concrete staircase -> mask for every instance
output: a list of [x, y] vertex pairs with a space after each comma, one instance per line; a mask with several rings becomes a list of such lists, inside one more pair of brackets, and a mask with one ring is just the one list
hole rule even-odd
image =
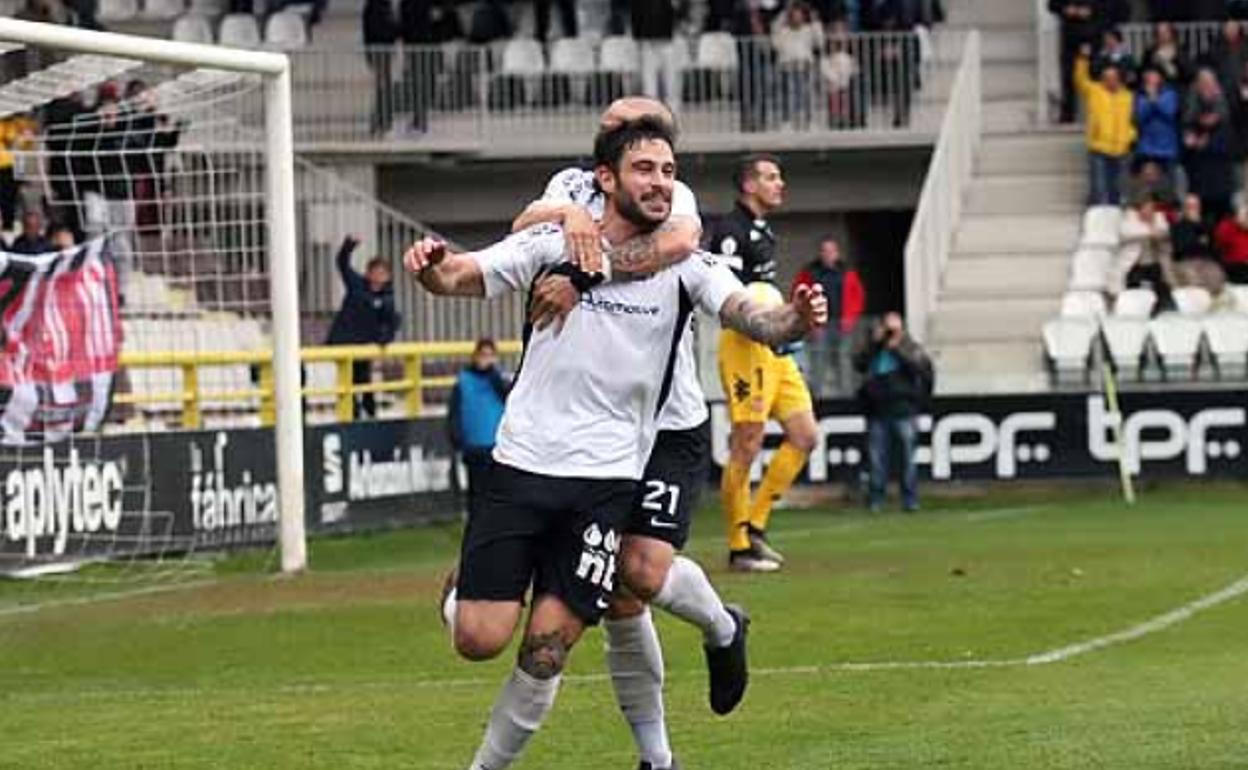
[[[1068, 130], [1038, 130], [1035, 122], [1036, 42], [1032, 5], [1021, 0], [953, 0], [949, 10], [953, 25], [980, 28], [984, 46], [985, 135], [928, 334], [929, 344], [937, 363], [939, 391], [946, 393], [1023, 392], [1047, 388], [1040, 333], [1044, 322], [1057, 314], [1068, 276], [1070, 258], [1077, 241], [1086, 190], [1081, 137]], [[997, 79], [1009, 84], [992, 86]]]

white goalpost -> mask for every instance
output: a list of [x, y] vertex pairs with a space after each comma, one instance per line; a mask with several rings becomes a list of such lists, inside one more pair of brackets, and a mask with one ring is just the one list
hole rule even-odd
[[[291, 78], [288, 58], [282, 54], [185, 43], [2, 18], [0, 22], [0, 51], [48, 51], [65, 60], [0, 86], [0, 109], [5, 117], [45, 107], [49, 100], [70, 96], [59, 91], [65, 83], [89, 89], [125, 70], [128, 65], [169, 69], [176, 77], [221, 72], [259, 78], [258, 101], [262, 102], [262, 141], [253, 148], [233, 149], [224, 141], [204, 168], [169, 171], [183, 183], [172, 206], [167, 190], [162, 203], [157, 180], [156, 202], [144, 201], [160, 225], [135, 226], [136, 200], [128, 200], [130, 223], [121, 227], [132, 241], [128, 257], [132, 280], [154, 278], [144, 271], [145, 259], [188, 259], [198, 255], [172, 231], [205, 226], [196, 217], [220, 219], [218, 236], [200, 250], [226, 266], [241, 254], [257, 259], [264, 266], [245, 277], [267, 278], [267, 305], [263, 314], [272, 348], [273, 432], [276, 472], [276, 501], [256, 484], [240, 484], [245, 493], [226, 501], [230, 516], [271, 504], [276, 506], [276, 533], [282, 572], [293, 573], [306, 568], [305, 515], [304, 419], [301, 393], [299, 280], [292, 117]], [[22, 523], [33, 552], [36, 529], [51, 536], [58, 526], [51, 519], [53, 486], [60, 483], [68, 499], [71, 475], [80, 484], [76, 511], [90, 523], [93, 501], [99, 502], [97, 515], [107, 519], [110, 511], [105, 481], [81, 482], [92, 471], [79, 469], [79, 455], [88, 456], [92, 439], [77, 437], [72, 463], [52, 473], [53, 460], [47, 458], [46, 488], [26, 499], [43, 504], [42, 514], [26, 513]], [[237, 268], [221, 267], [212, 276], [171, 272], [158, 278], [165, 293], [168, 286], [203, 303], [205, 316], [210, 311], [202, 291], [211, 280], [218, 285], [216, 297], [234, 296], [223, 287]], [[101, 179], [99, 154], [89, 149], [63, 152], [66, 164], [94, 164]], [[232, 126], [244, 116], [213, 116], [211, 106], [200, 105], [205, 125]], [[17, 477], [40, 462], [28, 448], [17, 459]], [[194, 448], [191, 455], [219, 474], [210, 454]], [[127, 185], [133, 185], [133, 165], [119, 151]], [[67, 204], [83, 211], [89, 207], [74, 188]], [[61, 157], [46, 149], [30, 154], [43, 164]], [[229, 184], [242, 191], [229, 200], [216, 186]], [[219, 169], [247, 153], [246, 168]], [[180, 380], [168, 389], [181, 391], [190, 386]], [[209, 472], [203, 488], [211, 492], [213, 473]], [[69, 518], [69, 504], [62, 502], [60, 516]], [[243, 480], [252, 478], [245, 467], [237, 469]], [[149, 537], [153, 526], [144, 521], [141, 530]], [[157, 315], [147, 326], [158, 327], [163, 321]]]

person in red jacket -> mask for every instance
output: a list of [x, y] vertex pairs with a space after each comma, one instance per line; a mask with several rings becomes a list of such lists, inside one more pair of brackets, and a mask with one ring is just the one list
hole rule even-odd
[[829, 236], [820, 243], [820, 258], [812, 261], [795, 278], [792, 291], [803, 285], [822, 285], [829, 307], [829, 323], [809, 336], [806, 354], [806, 373], [812, 392], [817, 396], [849, 392], [851, 338], [865, 305], [865, 291], [858, 273], [843, 260], [839, 243]]
[[1229, 282], [1239, 284], [1248, 284], [1248, 206], [1241, 206], [1236, 215], [1227, 217], [1218, 224], [1214, 232], [1214, 243]]

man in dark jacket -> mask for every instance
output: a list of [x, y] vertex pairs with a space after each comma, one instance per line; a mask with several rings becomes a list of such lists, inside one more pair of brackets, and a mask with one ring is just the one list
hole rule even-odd
[[1129, 14], [1129, 5], [1122, 0], [1049, 0], [1048, 7], [1051, 13], [1058, 16], [1061, 27], [1061, 49], [1060, 58], [1062, 85], [1060, 119], [1064, 123], [1072, 123], [1075, 117], [1076, 99], [1073, 76], [1075, 60], [1081, 47], [1085, 45], [1097, 46], [1104, 30], [1127, 21]]
[[499, 426], [503, 413], [508, 386], [497, 365], [497, 350], [493, 340], [484, 338], [477, 341], [469, 366], [462, 369], [452, 390], [448, 407], [448, 424], [452, 446], [461, 456], [467, 471], [468, 483], [468, 511], [473, 509], [472, 496], [479, 487], [490, 464]]
[[860, 400], [868, 418], [869, 436], [868, 450], [870, 471], [869, 504], [873, 512], [882, 508], [886, 493], [891, 443], [895, 438], [901, 453], [902, 468], [901, 489], [904, 510], [912, 512], [918, 509], [917, 471], [914, 456], [917, 440], [916, 417], [929, 400], [934, 378], [932, 363], [923, 349], [906, 334], [900, 315], [894, 312], [887, 315], [874, 331], [869, 341], [855, 356], [855, 368], [867, 378], [860, 391]]
[[44, 225], [42, 215], [36, 210], [27, 210], [22, 217], [22, 231], [14, 240], [8, 250], [13, 253], [28, 255], [44, 254], [55, 250], [51, 242], [44, 234]]
[[[363, 276], [351, 267], [351, 256], [361, 240], [355, 236], [346, 236], [336, 258], [345, 291], [341, 306], [332, 323], [327, 339], [327, 344], [334, 345], [362, 344], [388, 344], [394, 339], [400, 320], [395, 304], [389, 264], [380, 257], [370, 260]], [[363, 413], [372, 418], [377, 413], [373, 393], [358, 394], [355, 400], [355, 415], [358, 419]], [[371, 382], [372, 366], [369, 360], [353, 361], [353, 382], [358, 385]]]

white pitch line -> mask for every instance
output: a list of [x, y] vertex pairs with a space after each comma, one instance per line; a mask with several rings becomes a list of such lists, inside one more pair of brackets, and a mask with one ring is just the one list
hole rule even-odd
[[1043, 509], [1046, 506], [1036, 505], [1028, 506], [994, 509], [969, 513], [965, 517], [966, 522], [975, 523], [1015, 518], [1029, 515]]
[[7, 607], [0, 607], [0, 618], [29, 614], [49, 609], [78, 606], [108, 601], [114, 601], [155, 594], [205, 587], [216, 584], [217, 580], [200, 580], [188, 582], [145, 587], [122, 591], [100, 593], [71, 598], [16, 605]]

